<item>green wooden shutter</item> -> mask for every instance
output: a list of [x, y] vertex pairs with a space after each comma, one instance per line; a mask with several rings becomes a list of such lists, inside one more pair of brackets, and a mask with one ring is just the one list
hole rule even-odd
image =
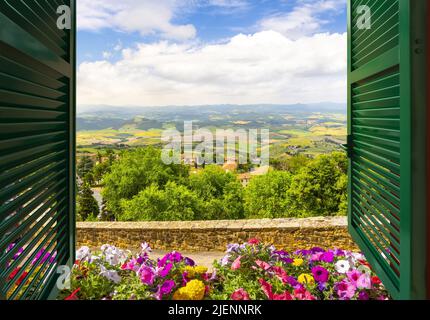
[[57, 26], [57, 8], [61, 5], [68, 5], [72, 10], [72, 18], [75, 11], [75, 1], [63, 0], [1, 0], [0, 5], [0, 299], [46, 299], [56, 289], [57, 267], [61, 265], [71, 265], [74, 253], [74, 209], [75, 77], [75, 22], [71, 30], [60, 30]]
[[[425, 222], [426, 206], [425, 191], [426, 185], [425, 176], [425, 120], [426, 116], [425, 85], [425, 30], [426, 0], [348, 0], [348, 123], [349, 175], [349, 222], [350, 232], [394, 298], [404, 299], [425, 297]], [[371, 9], [371, 29], [360, 29], [357, 22], [362, 15], [358, 8], [365, 4]]]

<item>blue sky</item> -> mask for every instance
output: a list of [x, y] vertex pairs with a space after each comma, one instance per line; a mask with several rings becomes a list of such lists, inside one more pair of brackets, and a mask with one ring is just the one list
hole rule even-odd
[[[86, 106], [102, 104], [143, 106], [168, 105], [235, 103], [286, 103], [330, 101], [343, 102], [346, 94], [342, 93], [346, 63], [346, 0], [113, 0], [79, 0], [78, 5], [78, 104]], [[310, 94], [311, 87], [325, 85], [317, 92]], [[101, 89], [111, 89], [101, 95]]]

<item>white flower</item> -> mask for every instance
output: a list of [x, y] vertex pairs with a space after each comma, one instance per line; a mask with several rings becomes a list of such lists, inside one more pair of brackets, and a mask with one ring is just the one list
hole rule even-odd
[[339, 260], [335, 265], [336, 271], [342, 274], [343, 274], [347, 273], [350, 269], [350, 263], [346, 260]]
[[225, 266], [228, 265], [229, 261], [230, 263], [230, 257], [232, 257], [228, 254], [224, 256], [221, 260], [221, 266]]
[[104, 245], [100, 248], [103, 252], [104, 256], [104, 260], [110, 264], [110, 265], [115, 266], [119, 264], [123, 264], [127, 259], [127, 255], [123, 250], [119, 249], [114, 246], [106, 245]]
[[142, 254], [146, 253], [150, 253], [152, 250], [148, 243], [144, 242], [146, 243], [142, 243], [141, 246], [141, 252]]
[[83, 260], [90, 257], [91, 256], [91, 252], [89, 248], [90, 247], [84, 246], [82, 247], [76, 251], [76, 259], [79, 260]]
[[101, 270], [100, 275], [101, 275], [105, 277], [109, 280], [117, 284], [121, 281], [121, 278], [115, 270], [109, 270], [105, 268], [105, 267], [101, 265], [100, 268]]

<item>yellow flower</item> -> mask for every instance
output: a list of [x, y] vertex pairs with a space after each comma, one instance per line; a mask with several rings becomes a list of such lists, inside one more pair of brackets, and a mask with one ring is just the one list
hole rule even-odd
[[197, 275], [200, 275], [206, 273], [208, 270], [208, 268], [203, 266], [187, 266], [181, 269], [182, 272], [187, 272], [188, 276], [188, 278], [193, 278]]
[[191, 280], [191, 281], [187, 283], [185, 287], [180, 288], [175, 292], [173, 296], [173, 300], [203, 300], [205, 293], [205, 286], [203, 282], [199, 280]]
[[312, 275], [310, 274], [301, 274], [298, 278], [298, 282], [300, 282], [302, 284], [314, 284], [315, 281]]
[[292, 265], [296, 267], [297, 267], [301, 266], [304, 262], [304, 260], [300, 258], [296, 258], [295, 260], [294, 258]]

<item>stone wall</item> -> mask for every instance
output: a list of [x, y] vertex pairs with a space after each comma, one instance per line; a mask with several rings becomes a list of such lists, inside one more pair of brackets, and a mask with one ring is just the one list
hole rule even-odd
[[350, 237], [347, 230], [347, 221], [345, 217], [333, 217], [329, 218], [279, 219], [216, 221], [170, 222], [77, 222], [77, 247], [84, 245], [92, 247], [98, 247], [103, 244], [108, 243], [124, 248], [137, 250], [142, 242], [148, 242], [153, 249], [163, 250], [194, 251], [224, 251], [227, 244], [244, 242], [251, 238], [257, 238], [267, 243], [274, 244], [277, 248], [289, 251], [301, 248], [321, 247], [326, 248], [358, 249]]

